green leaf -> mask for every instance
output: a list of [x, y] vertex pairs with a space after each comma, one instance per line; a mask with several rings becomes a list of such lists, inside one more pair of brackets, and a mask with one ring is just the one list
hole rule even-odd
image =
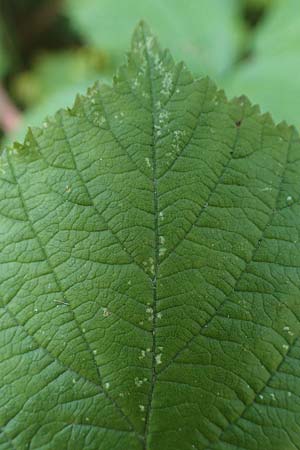
[[209, 79], [195, 80], [183, 64], [175, 65], [169, 53], [161, 51], [146, 27], [142, 23], [135, 32], [128, 64], [120, 69], [112, 87], [104, 85], [91, 89], [87, 97], [79, 97], [73, 109], [60, 112], [40, 129], [29, 131], [24, 144], [4, 151], [1, 158], [0, 215], [0, 297], [1, 301], [0, 344], [0, 449], [145, 450], [295, 450], [299, 448], [300, 420], [300, 251], [300, 141], [296, 130], [283, 124], [276, 127], [268, 115], [263, 115], [244, 98], [229, 102]]
[[53, 96], [58, 91], [78, 85], [89, 83], [89, 85], [102, 74], [106, 66], [105, 56], [97, 50], [83, 47], [78, 49], [62, 51], [55, 53], [47, 53], [40, 55], [36, 60], [32, 69], [17, 75], [13, 82], [13, 91], [19, 100], [29, 106], [38, 104], [46, 100], [49, 96]]
[[299, 55], [300, 20], [300, 16], [295, 13], [297, 7], [299, 7], [297, 0], [276, 0], [270, 11], [256, 35], [254, 45], [254, 49], [257, 55], [267, 57], [273, 55], [280, 55], [296, 51]]
[[300, 4], [297, 0], [277, 1], [270, 10], [270, 14], [258, 29], [254, 40], [253, 53], [248, 61], [240, 65], [223, 85], [229, 95], [236, 95], [245, 94], [260, 105], [264, 111], [271, 111], [277, 120], [287, 120], [300, 126], [300, 108], [299, 104], [300, 86], [298, 74], [300, 70], [300, 14], [295, 14]]
[[244, 0], [245, 6], [248, 8], [262, 8], [269, 7], [278, 0]]
[[2, 77], [5, 73], [7, 68], [8, 62], [6, 53], [4, 48], [0, 45], [0, 77]]
[[14, 91], [19, 100], [30, 105], [22, 117], [22, 121], [19, 128], [9, 135], [7, 140], [11, 141], [14, 139], [24, 139], [28, 126], [38, 126], [45, 117], [54, 114], [58, 109], [71, 106], [77, 93], [85, 93], [88, 87], [92, 85], [95, 81], [100, 79], [104, 81], [108, 78], [106, 73], [101, 70], [105, 68], [105, 62], [102, 55], [97, 51], [83, 48], [75, 51], [67, 51], [55, 54], [42, 56], [36, 63], [33, 70], [23, 73], [16, 78], [14, 82]]
[[180, 0], [165, 0], [161, 1], [143, 0], [130, 0], [123, 2], [116, 0], [85, 0], [67, 0], [67, 12], [75, 26], [89, 44], [105, 50], [119, 61], [128, 47], [132, 29], [140, 18], [146, 19], [160, 36], [163, 45], [171, 49], [176, 58], [185, 60], [196, 74], [209, 74], [213, 76], [219, 75], [228, 69], [236, 59], [238, 55], [243, 34], [241, 19], [239, 13], [240, 9], [239, 0], [191, 0], [187, 3]]
[[97, 79], [103, 78], [98, 75], [98, 77], [91, 78], [84, 81], [71, 84], [68, 86], [58, 86], [57, 91], [50, 94], [42, 100], [36, 105], [30, 108], [22, 115], [22, 119], [18, 128], [8, 135], [6, 137], [5, 141], [9, 144], [15, 140], [24, 140], [27, 133], [28, 127], [34, 127], [39, 126], [42, 120], [47, 120], [47, 117], [56, 113], [56, 111], [63, 107], [72, 106], [74, 102], [74, 97], [79, 93], [85, 93], [88, 87]]
[[5, 40], [5, 28], [0, 16], [0, 79], [5, 75], [9, 67], [9, 57], [8, 55], [7, 50], [4, 44]]

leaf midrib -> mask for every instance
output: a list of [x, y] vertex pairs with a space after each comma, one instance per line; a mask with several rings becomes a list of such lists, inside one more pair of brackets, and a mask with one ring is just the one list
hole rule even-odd
[[152, 174], [153, 196], [153, 208], [154, 230], [154, 273], [152, 279], [152, 289], [153, 293], [152, 308], [152, 352], [151, 375], [151, 380], [145, 419], [144, 436], [144, 445], [143, 450], [147, 450], [148, 444], [150, 418], [152, 406], [154, 390], [157, 376], [156, 363], [156, 350], [157, 346], [156, 341], [157, 311], [157, 281], [159, 269], [159, 210], [158, 189], [156, 147], [157, 142], [156, 121], [155, 90], [153, 80], [153, 73], [151, 61], [148, 51], [144, 29], [143, 30], [143, 40], [146, 58], [148, 67], [150, 96], [152, 105], [151, 111], [152, 121], [152, 140], [151, 144], [152, 154]]

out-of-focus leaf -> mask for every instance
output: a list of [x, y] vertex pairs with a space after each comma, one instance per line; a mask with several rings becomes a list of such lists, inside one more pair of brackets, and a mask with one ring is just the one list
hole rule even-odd
[[100, 79], [106, 81], [107, 79], [103, 72], [107, 65], [105, 57], [100, 51], [89, 48], [84, 48], [73, 51], [67, 51], [54, 54], [46, 54], [40, 57], [37, 61], [32, 71], [29, 71], [18, 76], [13, 83], [13, 90], [18, 99], [29, 107], [25, 112], [19, 129], [8, 137], [8, 141], [16, 139], [21, 139], [25, 136], [28, 126], [37, 126], [44, 120], [46, 116], [54, 114], [59, 109], [72, 105], [76, 94], [85, 92], [95, 81]]
[[269, 12], [262, 24], [258, 27], [254, 41], [254, 51], [257, 57], [268, 57], [274, 55], [282, 56], [284, 54], [290, 54], [291, 52], [295, 52], [300, 56], [300, 5], [299, 0], [277, 0], [269, 11]]
[[2, 77], [5, 73], [7, 69], [8, 64], [8, 60], [7, 55], [5, 50], [1, 44], [0, 42], [0, 77]]
[[252, 7], [256, 8], [267, 7], [271, 6], [276, 0], [243, 0], [246, 6], [251, 8]]
[[9, 56], [6, 48], [4, 44], [4, 39], [5, 31], [4, 25], [0, 17], [0, 79], [5, 75], [9, 67]]
[[67, 12], [76, 27], [88, 43], [106, 50], [117, 59], [121, 56], [128, 47], [132, 29], [140, 18], [146, 19], [159, 36], [164, 46], [169, 47], [177, 59], [183, 59], [196, 74], [204, 73], [216, 76], [227, 70], [237, 58], [243, 34], [242, 30], [239, 0], [190, 0], [186, 3], [182, 0], [129, 0], [125, 1], [113, 0], [67, 0]]
[[263, 111], [271, 111], [277, 121], [285, 119], [291, 122], [300, 125], [300, 49], [300, 5], [298, 0], [280, 1], [270, 9], [270, 13], [258, 28], [254, 39], [252, 56], [234, 70], [231, 75], [223, 85], [229, 95], [238, 95], [245, 94], [249, 96], [252, 101], [259, 103]]
[[90, 48], [80, 48], [80, 49], [49, 54], [44, 54], [38, 58], [32, 70], [21, 74], [17, 76], [13, 83], [13, 90], [17, 98], [23, 103], [28, 106], [35, 105], [45, 101], [50, 96], [54, 96], [58, 91], [67, 90], [71, 86], [70, 92], [74, 92], [73, 86], [81, 85], [86, 86], [93, 80], [97, 79], [101, 73], [107, 66], [105, 55], [97, 50]]

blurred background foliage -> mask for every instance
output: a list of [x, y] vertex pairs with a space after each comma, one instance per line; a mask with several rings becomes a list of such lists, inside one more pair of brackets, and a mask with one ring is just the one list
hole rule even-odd
[[57, 109], [72, 105], [76, 93], [82, 93], [98, 79], [109, 82], [117, 66], [124, 61], [124, 54], [129, 48], [132, 31], [139, 20], [144, 18], [159, 37], [162, 46], [170, 48], [176, 60], [184, 60], [195, 76], [209, 75], [225, 90], [229, 97], [245, 94], [255, 103], [259, 103], [263, 111], [270, 111], [276, 121], [286, 120], [300, 126], [300, 27], [299, 0], [180, 0], [66, 0], [0, 0], [0, 126], [2, 142], [6, 143], [15, 138], [22, 139], [27, 126], [40, 125], [46, 116], [54, 114]]

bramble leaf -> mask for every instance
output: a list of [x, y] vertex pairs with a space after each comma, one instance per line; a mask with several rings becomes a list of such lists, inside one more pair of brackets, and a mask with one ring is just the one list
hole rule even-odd
[[183, 64], [175, 65], [169, 53], [161, 51], [145, 25], [141, 24], [135, 32], [128, 64], [120, 69], [113, 86], [99, 85], [91, 89], [86, 97], [78, 97], [74, 108], [60, 112], [40, 129], [30, 130], [23, 145], [18, 144], [2, 153], [0, 169], [0, 297], [1, 301], [0, 352], [0, 449], [145, 450], [299, 450], [300, 420], [300, 276], [300, 141], [296, 130], [284, 124], [275, 127], [269, 115], [263, 115], [244, 98], [229, 102], [209, 79], [195, 80]]

